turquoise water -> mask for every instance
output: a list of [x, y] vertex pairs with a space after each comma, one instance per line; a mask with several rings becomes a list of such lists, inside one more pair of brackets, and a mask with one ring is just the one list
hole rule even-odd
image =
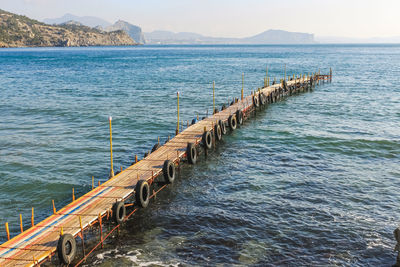
[[[216, 81], [216, 103], [220, 106], [241, 94], [241, 72], [245, 72], [245, 93], [261, 86], [267, 65], [271, 77], [282, 78], [284, 63], [288, 74], [312, 72], [319, 69], [326, 74], [332, 66], [334, 73], [334, 82], [317, 87], [314, 92], [295, 96], [269, 106], [224, 140], [207, 159], [202, 158], [196, 166], [187, 166], [181, 170], [178, 181], [160, 194], [147, 210], [138, 212], [127, 224], [120, 237], [113, 239], [89, 261], [88, 265], [114, 266], [147, 265], [282, 265], [286, 266], [313, 265], [389, 266], [395, 262], [393, 230], [400, 224], [400, 198], [400, 45], [313, 45], [291, 46], [164, 46], [73, 48], [0, 49], [0, 229], [8, 220], [13, 236], [19, 232], [19, 212], [23, 215], [25, 226], [29, 225], [31, 206], [35, 207], [36, 222], [51, 214], [51, 199], [59, 208], [71, 201], [71, 191], [74, 186], [78, 196], [90, 190], [92, 174], [98, 180], [105, 180], [109, 171], [108, 115], [113, 117], [114, 168], [127, 167], [138, 153], [140, 159], [154, 144], [159, 136], [162, 142], [174, 133], [176, 120], [176, 92], [180, 91], [181, 117], [185, 123], [198, 114], [203, 115], [212, 108], [212, 81]], [[0, 230], [0, 241], [5, 241], [5, 231]]]

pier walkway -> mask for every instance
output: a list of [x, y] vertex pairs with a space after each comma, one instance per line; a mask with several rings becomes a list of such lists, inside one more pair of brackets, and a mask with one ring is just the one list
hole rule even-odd
[[[235, 124], [240, 124], [241, 120], [247, 118], [252, 110], [276, 101], [283, 97], [311, 89], [320, 80], [331, 80], [332, 74], [296, 79], [265, 87], [239, 99], [225, 109], [207, 117], [188, 127], [143, 159], [130, 166], [105, 182], [58, 211], [54, 210], [54, 214], [40, 222], [36, 224], [32, 221], [33, 226], [12, 238], [0, 246], [0, 266], [33, 266], [38, 265], [53, 258], [53, 262], [58, 263], [80, 265], [91, 251], [85, 251], [85, 241], [86, 232], [89, 228], [98, 227], [100, 236], [99, 242], [93, 249], [103, 245], [103, 241], [116, 229], [120, 227], [120, 222], [125, 220], [142, 206], [147, 206], [148, 199], [153, 197], [156, 193], [173, 181], [175, 168], [184, 161], [193, 161], [200, 150], [209, 145], [209, 135], [213, 146], [217, 143], [219, 131], [223, 128], [234, 130]], [[103, 234], [102, 221], [108, 219], [113, 219], [112, 225], [115, 227], [109, 232]], [[191, 151], [192, 147], [188, 148], [188, 143], [193, 144], [195, 154], [188, 159], [187, 151]], [[165, 183], [155, 189], [151, 185], [161, 179]], [[82, 261], [74, 259], [77, 253], [81, 253]], [[66, 237], [63, 244], [60, 240], [62, 236]], [[168, 160], [173, 163], [168, 166]], [[146, 181], [148, 186], [143, 182], [138, 181]], [[119, 207], [116, 203], [122, 203]], [[59, 257], [53, 257], [56, 253]], [[64, 255], [62, 260], [60, 255]]]

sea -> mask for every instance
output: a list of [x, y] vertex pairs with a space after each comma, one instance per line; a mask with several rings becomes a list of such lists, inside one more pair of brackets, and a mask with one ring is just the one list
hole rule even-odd
[[136, 213], [124, 226], [119, 235], [108, 240], [103, 249], [99, 249], [86, 261], [85, 266], [392, 266], [396, 257], [393, 232], [400, 222], [400, 45], [379, 44], [317, 45], [151, 45], [128, 47], [50, 48], [0, 49], [0, 243], [6, 241], [5, 222], [9, 223], [12, 237], [19, 233], [19, 213], [22, 217], [25, 228], [29, 227], [32, 206], [36, 223], [52, 214], [52, 199], [58, 209], [71, 202], [73, 187], [77, 198], [90, 190], [93, 176], [96, 184], [107, 180], [110, 170], [109, 132], [108, 117], [112, 116], [114, 169], [129, 167], [137, 154], [139, 159], [159, 140], [163, 142], [174, 135], [177, 119], [177, 92], [180, 93], [180, 118], [183, 128], [195, 118], [211, 114], [213, 104], [212, 85], [215, 81], [215, 103], [218, 108], [240, 96], [243, 76], [244, 94], [263, 86], [267, 70], [271, 81], [282, 79], [286, 70], [287, 75], [305, 75], [317, 72], [328, 74], [331, 67], [333, 74], [332, 83], [319, 84], [314, 91], [289, 97], [253, 114], [239, 129], [227, 135], [207, 157], [201, 156], [197, 165], [182, 167], [175, 182], [151, 200], [149, 207]]

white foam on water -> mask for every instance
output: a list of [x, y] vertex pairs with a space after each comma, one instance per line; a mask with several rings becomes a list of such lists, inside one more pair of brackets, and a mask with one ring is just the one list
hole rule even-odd
[[179, 265], [179, 263], [166, 263], [159, 261], [148, 261], [140, 259], [140, 257], [142, 254], [143, 253], [139, 250], [135, 250], [128, 253], [129, 254], [122, 256], [128, 259], [133, 263], [134, 263], [134, 266], [146, 267], [149, 266], [159, 266], [178, 267]]

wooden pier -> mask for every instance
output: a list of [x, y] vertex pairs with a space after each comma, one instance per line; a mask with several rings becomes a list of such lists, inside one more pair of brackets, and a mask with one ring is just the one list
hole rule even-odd
[[[215, 110], [212, 115], [196, 122], [186, 128], [164, 144], [155, 145], [153, 152], [143, 159], [126, 168], [92, 190], [58, 211], [53, 207], [53, 215], [36, 224], [32, 215], [32, 226], [24, 231], [21, 225], [21, 234], [10, 239], [9, 235], [8, 224], [6, 224], [8, 241], [0, 246], [0, 266], [35, 266], [51, 260], [57, 264], [78, 266], [89, 256], [92, 251], [101, 246], [106, 238], [121, 227], [121, 223], [126, 220], [140, 208], [145, 208], [151, 198], [175, 180], [175, 168], [184, 162], [195, 164], [199, 151], [206, 152], [217, 144], [223, 134], [234, 130], [248, 118], [252, 111], [280, 100], [285, 97], [310, 90], [321, 81], [332, 81], [332, 71], [327, 75], [316, 74], [291, 78], [269, 86], [269, 78], [264, 78], [264, 87], [256, 90], [246, 97], [242, 95], [222, 111]], [[94, 227], [98, 228], [98, 244], [88, 250], [85, 240], [88, 236], [88, 230]], [[106, 219], [111, 221], [111, 231], [103, 232], [103, 223]], [[81, 260], [76, 258], [79, 253]]]

